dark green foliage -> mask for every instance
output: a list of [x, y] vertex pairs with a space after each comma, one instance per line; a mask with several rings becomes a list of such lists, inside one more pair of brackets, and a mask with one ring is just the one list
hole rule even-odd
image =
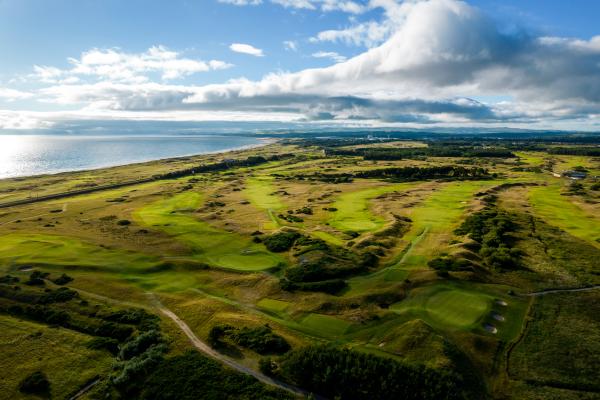
[[64, 287], [62, 287], [44, 294], [39, 298], [38, 303], [43, 304], [57, 303], [66, 302], [76, 297], [79, 295], [77, 291]]
[[570, 155], [591, 156], [596, 157], [600, 156], [600, 147], [585, 147], [580, 146], [576, 147], [552, 147], [547, 149], [547, 152], [551, 154], [564, 155]]
[[278, 217], [279, 218], [289, 222], [295, 222], [299, 223], [304, 221], [304, 219], [300, 217], [290, 214], [285, 215], [283, 214], [279, 214]]
[[283, 279], [280, 281], [280, 285], [283, 290], [290, 291], [300, 290], [302, 291], [321, 292], [331, 294], [337, 294], [342, 290], [346, 288], [347, 284], [343, 279], [332, 279], [315, 282], [293, 282], [287, 279]]
[[128, 360], [141, 354], [151, 347], [159, 344], [164, 342], [164, 339], [159, 331], [155, 330], [151, 330], [142, 333], [131, 340], [122, 345], [119, 352], [119, 359], [124, 360]]
[[260, 354], [279, 354], [287, 352], [290, 348], [288, 342], [282, 337], [274, 333], [268, 325], [255, 328], [250, 328], [244, 327], [229, 334], [231, 339], [237, 344], [243, 347], [248, 348]]
[[19, 391], [23, 393], [30, 394], [34, 394], [41, 395], [48, 394], [50, 389], [50, 383], [46, 376], [42, 372], [38, 371], [33, 373], [27, 377], [20, 383], [19, 387]]
[[327, 346], [312, 346], [291, 352], [281, 362], [280, 373], [283, 378], [305, 389], [330, 398], [340, 398], [350, 400], [377, 400], [381, 399], [426, 400], [459, 399], [466, 398], [467, 389], [461, 377], [453, 371], [431, 369], [421, 365], [414, 365], [359, 352]]
[[86, 344], [87, 348], [97, 350], [108, 350], [111, 354], [116, 355], [119, 351], [119, 342], [115, 339], [110, 338], [106, 337], [96, 337]]
[[119, 220], [117, 223], [117, 225], [122, 226], [127, 226], [131, 224], [131, 221], [127, 220]]
[[129, 337], [133, 332], [133, 328], [123, 325], [111, 322], [104, 322], [94, 330], [94, 335], [99, 336], [113, 338], [119, 341], [123, 341]]
[[289, 250], [293, 246], [295, 241], [300, 237], [300, 234], [296, 232], [279, 232], [266, 237], [263, 241], [266, 247], [269, 251], [276, 252], [283, 252]]
[[19, 279], [20, 278], [9, 275], [5, 275], [5, 276], [0, 277], [0, 284], [14, 284], [19, 282]]
[[600, 191], [600, 182], [599, 182], [592, 184], [590, 187], [591, 190], [596, 191]]
[[510, 215], [494, 206], [490, 205], [484, 209], [468, 217], [465, 221], [455, 232], [460, 235], [464, 235], [469, 234], [471, 238], [478, 244], [480, 254], [488, 266], [495, 269], [514, 269], [519, 267], [520, 263], [520, 251], [512, 247], [512, 243], [514, 239], [510, 234], [515, 231], [518, 227], [513, 221]]
[[286, 352], [291, 348], [286, 340], [273, 332], [270, 326], [266, 325], [253, 328], [243, 327], [238, 329], [230, 325], [216, 325], [211, 328], [208, 341], [211, 346], [217, 348], [223, 345], [220, 339], [227, 338], [236, 344], [254, 351], [260, 354], [281, 354]]
[[510, 158], [517, 157], [509, 150], [502, 147], [492, 147], [485, 145], [471, 145], [452, 143], [442, 143], [438, 144], [432, 143], [428, 147], [410, 148], [393, 148], [389, 147], [373, 148], [362, 148], [346, 150], [338, 149], [325, 149], [326, 155], [331, 156], [335, 155], [342, 156], [361, 156], [365, 160], [396, 160], [416, 158], [435, 157], [453, 157]]
[[143, 388], [140, 398], [144, 400], [222, 400], [226, 399], [247, 400], [265, 400], [292, 399], [289, 395], [278, 390], [268, 388], [252, 377], [224, 368], [220, 364], [205, 357], [194, 351], [190, 351], [182, 355], [166, 359], [159, 364], [143, 383]]
[[27, 285], [33, 286], [37, 286], [44, 285], [45, 283], [44, 279], [48, 277], [49, 273], [37, 271], [38, 270], [33, 270], [35, 271], [32, 271], [28, 280], [24, 282]]
[[121, 393], [126, 394], [138, 393], [143, 387], [144, 378], [154, 371], [157, 366], [161, 363], [167, 350], [167, 346], [163, 344], [153, 346], [143, 353], [128, 360], [120, 362], [115, 365], [115, 371], [111, 377], [111, 382]]
[[585, 187], [580, 182], [574, 181], [572, 182], [571, 182], [565, 194], [570, 195], [582, 195], [586, 193], [585, 191]]
[[53, 280], [52, 280], [55, 284], [60, 285], [64, 285], [74, 280], [73, 279], [73, 278], [63, 273], [61, 276]]
[[149, 313], [145, 310], [140, 308], [132, 308], [128, 309], [120, 310], [99, 316], [106, 321], [116, 322], [122, 324], [127, 324], [136, 325], [141, 330], [145, 330], [158, 329], [158, 324], [160, 320], [158, 316]]
[[459, 258], [445, 257], [438, 257], [433, 259], [428, 262], [428, 266], [433, 269], [443, 274], [447, 273], [451, 271], [463, 271], [472, 269], [472, 264], [468, 260]]

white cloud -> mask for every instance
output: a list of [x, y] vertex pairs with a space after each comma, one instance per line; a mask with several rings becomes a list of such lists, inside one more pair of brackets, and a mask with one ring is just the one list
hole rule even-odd
[[298, 43], [295, 41], [288, 40], [283, 42], [284, 48], [287, 50], [293, 51], [297, 51], [298, 49]]
[[221, 3], [230, 4], [238, 6], [255, 5], [257, 5], [262, 4], [262, 0], [217, 0]]
[[263, 57], [264, 55], [263, 50], [248, 44], [238, 43], [234, 43], [229, 46], [230, 50], [235, 52], [240, 53], [246, 54], [258, 57]]
[[346, 61], [346, 57], [341, 55], [336, 52], [330, 52], [320, 51], [312, 54], [312, 57], [317, 58], [327, 58], [332, 60], [338, 63]]
[[[380, 24], [389, 26], [382, 42], [354, 57], [327, 67], [269, 74], [256, 81], [241, 78], [204, 86], [172, 85], [151, 81], [143, 72], [153, 71], [166, 76], [190, 73], [198, 68], [194, 63], [188, 65], [177, 53], [159, 47], [134, 57], [116, 50], [91, 50], [72, 62], [73, 68], [66, 71], [41, 66], [36, 71], [41, 78], [54, 83], [36, 92], [36, 98], [47, 102], [82, 106], [85, 113], [130, 113], [172, 115], [183, 113], [237, 112], [243, 115], [267, 118], [284, 115], [314, 121], [339, 121], [381, 124], [522, 124], [543, 126], [571, 121], [597, 127], [600, 113], [600, 36], [587, 40], [504, 33], [477, 9], [457, 0], [415, 0], [396, 3], [392, 0], [372, 0], [371, 6], [384, 7], [385, 14]], [[83, 77], [87, 74], [99, 77], [99, 81], [68, 84], [62, 80], [71, 76]], [[471, 99], [502, 96], [511, 100], [488, 104]], [[335, 52], [316, 52], [314, 57], [342, 57]], [[215, 69], [225, 66], [205, 62], [206, 68]], [[250, 47], [254, 53], [263, 52], [249, 45], [237, 44]]]
[[73, 66], [69, 69], [63, 69], [47, 66], [34, 66], [34, 72], [33, 76], [42, 82], [51, 83], [76, 83], [83, 77], [124, 81], [125, 82], [144, 82], [149, 80], [147, 73], [158, 73], [163, 80], [173, 80], [197, 73], [230, 68], [232, 64], [217, 60], [203, 61], [181, 57], [180, 53], [170, 50], [163, 46], [154, 46], [142, 53], [126, 53], [118, 49], [92, 49], [81, 54], [80, 58], [68, 58], [69, 63]]
[[[359, 14], [364, 12], [369, 8], [357, 2], [349, 0], [270, 0], [272, 3], [280, 5], [286, 8], [310, 10], [319, 10], [326, 12], [339, 11], [352, 14]], [[263, 3], [263, 0], [217, 0], [221, 3], [230, 4], [237, 6], [259, 5]]]
[[11, 102], [14, 101], [26, 99], [33, 97], [33, 93], [7, 88], [0, 87], [0, 100], [3, 100]]

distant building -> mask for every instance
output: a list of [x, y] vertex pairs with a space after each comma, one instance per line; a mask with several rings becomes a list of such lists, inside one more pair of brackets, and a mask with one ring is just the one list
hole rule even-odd
[[565, 177], [575, 180], [583, 179], [587, 177], [587, 172], [577, 171], [569, 170], [571, 171], [566, 171], [562, 172], [562, 176]]

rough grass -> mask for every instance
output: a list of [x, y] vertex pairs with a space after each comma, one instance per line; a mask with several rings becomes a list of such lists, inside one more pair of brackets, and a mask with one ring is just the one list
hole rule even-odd
[[272, 268], [283, 262], [282, 257], [272, 254], [265, 250], [263, 245], [252, 243], [251, 239], [238, 234], [220, 230], [196, 218], [192, 214], [203, 200], [202, 194], [195, 192], [186, 192], [174, 196], [168, 199], [155, 202], [136, 211], [135, 218], [141, 223], [149, 227], [161, 230], [190, 246], [194, 253], [191, 258], [219, 267], [243, 271], [257, 271]]
[[554, 294], [536, 298], [531, 315], [532, 319], [523, 339], [515, 348], [510, 359], [510, 375], [514, 379], [527, 381], [537, 386], [547, 386], [566, 389], [586, 389], [590, 391], [600, 392], [600, 331], [600, 291]]
[[534, 209], [535, 213], [548, 223], [564, 230], [574, 236], [587, 241], [597, 247], [600, 247], [600, 217], [588, 214], [571, 201], [569, 196], [563, 196], [560, 194], [561, 184], [554, 184], [552, 185], [531, 188], [529, 192], [529, 200]]
[[68, 398], [94, 377], [109, 372], [113, 357], [107, 351], [91, 350], [86, 348], [86, 343], [93, 337], [60, 328], [51, 328], [43, 325], [6, 316], [0, 316], [0, 350], [2, 365], [0, 369], [0, 399], [37, 398], [30, 396], [24, 396], [18, 392], [18, 385], [22, 379], [34, 372], [41, 371], [47, 376], [51, 384], [51, 397], [57, 399]]

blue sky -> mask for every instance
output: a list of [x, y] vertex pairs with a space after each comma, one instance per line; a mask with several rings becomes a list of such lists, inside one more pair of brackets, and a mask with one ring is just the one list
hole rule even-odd
[[600, 130], [600, 29], [597, 24], [600, 2], [581, 0], [562, 1], [522, 0], [353, 0], [127, 0], [0, 0], [0, 129], [52, 127], [71, 120], [158, 120], [195, 121], [220, 120], [331, 124], [337, 126], [502, 126]]

